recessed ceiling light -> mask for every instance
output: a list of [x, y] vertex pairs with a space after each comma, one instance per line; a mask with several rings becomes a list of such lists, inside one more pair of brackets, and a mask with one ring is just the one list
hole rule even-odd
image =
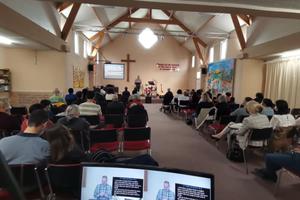
[[158, 41], [158, 37], [156, 36], [150, 28], [145, 28], [139, 35], [138, 39], [141, 44], [142, 44], [144, 48], [149, 49]]
[[1, 44], [10, 45], [14, 42], [13, 41], [6, 37], [0, 36], [0, 42]]

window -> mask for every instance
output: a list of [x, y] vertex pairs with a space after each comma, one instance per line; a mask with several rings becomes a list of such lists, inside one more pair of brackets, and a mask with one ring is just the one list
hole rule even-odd
[[88, 41], [84, 40], [83, 49], [83, 57], [86, 58], [87, 58], [87, 42]]
[[79, 54], [79, 37], [77, 32], [75, 32], [74, 35], [74, 50], [75, 54]]
[[220, 59], [222, 60], [226, 58], [227, 50], [228, 43], [228, 39], [226, 39], [220, 42]]
[[201, 77], [201, 72], [199, 70], [196, 75], [196, 79], [200, 79]]
[[195, 66], [195, 55], [193, 55], [192, 58], [192, 68], [196, 67]]
[[214, 47], [211, 47], [209, 50], [209, 63], [215, 62], [214, 61]]
[[96, 64], [99, 64], [100, 58], [99, 52], [97, 52], [96, 57]]

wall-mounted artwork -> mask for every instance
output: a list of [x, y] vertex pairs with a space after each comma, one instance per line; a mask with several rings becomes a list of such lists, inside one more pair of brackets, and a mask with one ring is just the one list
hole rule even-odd
[[73, 88], [83, 88], [84, 86], [84, 82], [85, 72], [78, 66], [73, 66]]
[[207, 89], [210, 89], [213, 95], [217, 95], [219, 93], [233, 92], [233, 83], [234, 75], [235, 59], [226, 59], [228, 60], [224, 60], [217, 62], [208, 64], [208, 82]]

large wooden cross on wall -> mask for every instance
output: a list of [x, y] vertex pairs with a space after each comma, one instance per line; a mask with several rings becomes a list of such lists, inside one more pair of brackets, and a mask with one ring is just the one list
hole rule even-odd
[[132, 60], [131, 61], [130, 56], [131, 55], [127, 54], [127, 58], [126, 59], [122, 59], [121, 62], [126, 62], [127, 64], [127, 82], [129, 82], [130, 78], [129, 80], [130, 68], [130, 63], [133, 62], [133, 63], [137, 61], [136, 60]]

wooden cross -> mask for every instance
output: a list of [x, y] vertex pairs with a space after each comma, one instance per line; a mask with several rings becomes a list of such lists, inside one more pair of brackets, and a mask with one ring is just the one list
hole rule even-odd
[[131, 55], [127, 54], [127, 59], [122, 59], [121, 62], [126, 62], [127, 64], [127, 82], [129, 82], [129, 78], [130, 68], [130, 63], [132, 62], [136, 62], [136, 60], [130, 60], [130, 56]]

